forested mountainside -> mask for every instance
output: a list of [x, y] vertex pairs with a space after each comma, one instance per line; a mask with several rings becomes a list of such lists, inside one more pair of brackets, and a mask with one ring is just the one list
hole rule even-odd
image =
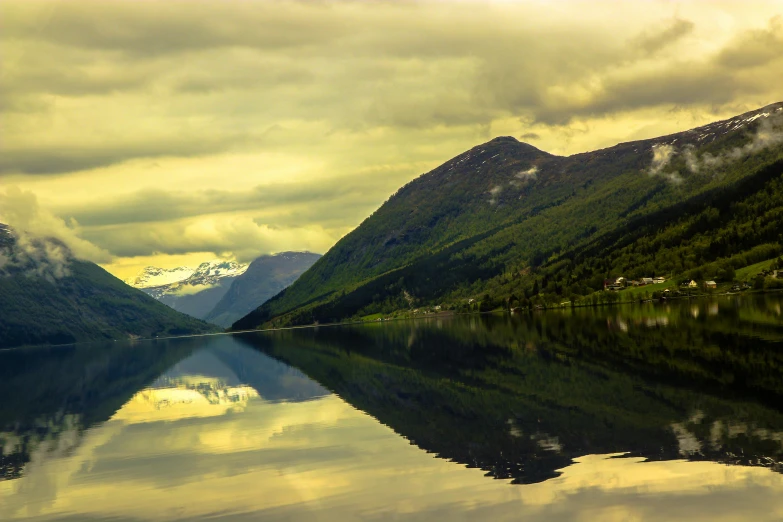
[[0, 229], [0, 348], [29, 345], [62, 344], [74, 342], [188, 334], [215, 331], [215, 327], [175, 311], [142, 292], [128, 286], [95, 264], [75, 259], [65, 245], [53, 239], [24, 237], [21, 241], [7, 226]]
[[455, 307], [481, 297], [484, 301], [521, 300], [552, 302], [579, 298], [602, 289], [604, 279], [614, 275], [687, 273], [700, 270], [718, 278], [718, 271], [779, 255], [782, 242], [783, 102], [729, 119], [680, 133], [566, 157], [554, 156], [506, 136], [481, 144], [406, 185], [283, 292], [235, 324], [234, 329], [326, 322], [437, 303]]
[[308, 252], [283, 252], [278, 254], [258, 257], [251, 263], [245, 272], [234, 279], [229, 289], [217, 303], [211, 311], [204, 316], [205, 320], [221, 326], [228, 327], [234, 322], [262, 304], [295, 281], [298, 277], [315, 263], [322, 256]]

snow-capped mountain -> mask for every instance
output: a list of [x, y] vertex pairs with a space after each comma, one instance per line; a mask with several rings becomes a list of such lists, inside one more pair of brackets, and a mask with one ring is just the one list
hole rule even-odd
[[308, 252], [283, 252], [275, 255], [261, 256], [252, 262], [246, 272], [236, 279], [227, 292], [207, 315], [202, 318], [217, 325], [228, 327], [235, 321], [254, 309], [295, 281], [299, 276], [313, 265], [322, 256]]
[[145, 268], [136, 276], [124, 281], [128, 285], [139, 289], [163, 286], [183, 281], [195, 273], [195, 269], [188, 267], [178, 267], [170, 269], [166, 269], [150, 266]]
[[228, 290], [233, 280], [247, 270], [248, 264], [218, 259], [202, 263], [197, 267], [179, 267], [168, 269], [150, 266], [145, 268], [135, 277], [124, 281], [129, 285], [139, 289], [176, 310], [198, 318], [203, 318], [223, 296]]
[[244, 273], [250, 264], [239, 263], [221, 260], [212, 261], [201, 263], [186, 280], [187, 284], [196, 285], [213, 284], [222, 279], [228, 277], [236, 277]]

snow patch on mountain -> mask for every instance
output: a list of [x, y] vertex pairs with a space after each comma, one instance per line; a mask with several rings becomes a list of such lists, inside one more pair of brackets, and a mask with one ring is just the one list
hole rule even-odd
[[154, 297], [158, 298], [165, 294], [191, 294], [212, 287], [217, 284], [223, 279], [236, 277], [244, 273], [248, 269], [248, 264], [218, 259], [202, 263], [196, 268], [184, 266], [168, 269], [150, 266], [145, 268], [135, 277], [125, 280], [126, 284], [141, 289], [145, 289]]
[[168, 285], [182, 281], [190, 277], [196, 270], [189, 267], [178, 267], [170, 269], [166, 269], [150, 266], [145, 268], [135, 277], [127, 279], [124, 282], [130, 286], [141, 289]]

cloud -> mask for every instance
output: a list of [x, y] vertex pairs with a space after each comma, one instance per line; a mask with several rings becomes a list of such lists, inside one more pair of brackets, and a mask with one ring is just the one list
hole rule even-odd
[[687, 168], [691, 173], [697, 173], [719, 168], [728, 163], [735, 162], [766, 149], [783, 143], [783, 110], [779, 109], [773, 113], [759, 117], [759, 122], [755, 130], [749, 137], [748, 142], [741, 146], [735, 147], [716, 155], [705, 153], [699, 157], [696, 152], [694, 147], [690, 145], [683, 148], [681, 152]]
[[220, 257], [234, 257], [240, 262], [248, 262], [263, 254], [293, 250], [309, 250], [315, 252], [324, 252], [350, 229], [337, 231], [325, 229], [319, 225], [295, 227], [274, 227], [255, 221], [251, 215], [229, 215], [203, 216], [175, 221], [148, 223], [143, 226], [121, 225], [89, 228], [84, 231], [84, 236], [94, 243], [99, 244], [117, 256], [123, 257], [146, 256], [161, 254], [173, 255], [194, 252], [211, 252]]
[[37, 278], [44, 278], [52, 283], [71, 274], [69, 266], [72, 259], [72, 254], [65, 245], [50, 238], [36, 238], [26, 233], [11, 232], [12, 244], [0, 248], [0, 276], [8, 276], [20, 274], [26, 277]]
[[[269, 248], [324, 248], [363, 219], [401, 185], [493, 135], [517, 135], [557, 154], [579, 152], [682, 130], [782, 99], [779, 5], [754, 2], [752, 10], [737, 3], [681, 4], [674, 8], [666, 2], [575, 3], [564, 10], [542, 2], [399, 2], [168, 2], [30, 2], [11, 0], [0, 4], [5, 29], [0, 36], [3, 58], [0, 80], [0, 180], [38, 193], [42, 206], [66, 219], [75, 217], [85, 235], [110, 252], [183, 252], [188, 248], [239, 248], [243, 256]], [[205, 233], [187, 232], [187, 241], [175, 234], [233, 220], [250, 228], [247, 239], [217, 240]]]
[[194, 295], [206, 290], [213, 288], [218, 285], [211, 284], [195, 285], [187, 284], [183, 284], [178, 286], [168, 293], [174, 295], [179, 296]]
[[[112, 259], [109, 253], [81, 237], [79, 225], [74, 221], [67, 223], [39, 206], [36, 196], [31, 192], [22, 190], [17, 187], [11, 187], [0, 193], [0, 222], [11, 226], [19, 238], [19, 244], [35, 245], [34, 239], [21, 240], [25, 237], [42, 239], [49, 238], [57, 239], [76, 258], [97, 262], [106, 262]], [[53, 250], [60, 251], [60, 247]], [[43, 247], [47, 249], [54, 247]]]
[[680, 39], [693, 32], [695, 25], [692, 21], [676, 18], [668, 24], [662, 27], [652, 31], [645, 31], [643, 34], [632, 40], [632, 44], [646, 54], [653, 54], [675, 43]]
[[738, 36], [717, 55], [717, 62], [722, 66], [738, 70], [755, 67], [766, 66], [771, 62], [780, 61], [783, 47], [783, 17], [779, 15], [770, 19], [767, 28], [749, 30]]
[[651, 164], [647, 172], [651, 176], [657, 176], [663, 178], [673, 185], [679, 185], [684, 181], [679, 172], [675, 171], [664, 172], [664, 170], [669, 164], [676, 153], [675, 147], [668, 144], [654, 145], [652, 150], [653, 156]]
[[684, 147], [682, 151], [683, 158], [686, 164], [688, 170], [693, 173], [697, 173], [702, 169], [699, 163], [699, 159], [695, 152], [695, 148], [693, 145], [689, 145]]
[[497, 185], [492, 187], [489, 191], [490, 196], [489, 203], [490, 205], [494, 205], [497, 204], [498, 198], [502, 191], [503, 191], [503, 187], [499, 185]]
[[4, 174], [54, 174], [95, 169], [120, 163], [137, 158], [180, 157], [202, 156], [207, 154], [226, 151], [232, 148], [239, 148], [247, 141], [248, 137], [237, 133], [229, 133], [221, 137], [197, 136], [182, 136], [157, 141], [154, 137], [128, 140], [120, 139], [113, 146], [111, 137], [94, 145], [88, 143], [79, 147], [64, 147], [60, 145], [42, 146], [6, 146], [0, 158], [0, 178]]
[[528, 169], [524, 171], [517, 172], [514, 176], [519, 179], [525, 181], [529, 181], [537, 179], [538, 170], [538, 166], [533, 166]]
[[536, 140], [541, 138], [540, 134], [533, 132], [526, 132], [518, 137], [522, 140]]
[[648, 171], [651, 176], [658, 175], [670, 162], [675, 153], [675, 149], [672, 145], [665, 144], [654, 146], [652, 150], [653, 156], [651, 165]]
[[[259, 185], [247, 190], [214, 189], [198, 191], [168, 191], [160, 189], [147, 189], [128, 194], [85, 208], [61, 208], [60, 213], [76, 220], [84, 226], [99, 226], [138, 223], [148, 223], [204, 215], [207, 208], [211, 214], [254, 210], [263, 211], [297, 209], [299, 218], [292, 221], [307, 223], [307, 212], [314, 208], [330, 212], [333, 218], [350, 217], [345, 224], [360, 216], [354, 215], [353, 207], [360, 204], [369, 193], [381, 197], [393, 190], [394, 186], [371, 177], [351, 176], [334, 178], [317, 180], [310, 183], [274, 183]], [[280, 224], [292, 224], [290, 220], [284, 219]]]

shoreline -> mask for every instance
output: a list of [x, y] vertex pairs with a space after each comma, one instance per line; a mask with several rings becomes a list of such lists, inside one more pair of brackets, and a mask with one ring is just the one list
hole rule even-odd
[[332, 322], [328, 323], [267, 328], [251, 329], [225, 333], [243, 333], [280, 331], [311, 328], [352, 325], [368, 325], [395, 321], [428, 319], [458, 316], [494, 314], [507, 314], [512, 315], [522, 313], [532, 313], [551, 310], [564, 310], [574, 308], [595, 308], [609, 306], [649, 304], [660, 304], [668, 301], [700, 299], [715, 297], [731, 297], [756, 296], [779, 293], [783, 293], [783, 289], [775, 289], [773, 290], [751, 290], [735, 293], [728, 292], [716, 294], [702, 294], [667, 298], [663, 300], [646, 300], [620, 301], [612, 303], [579, 303], [567, 306], [549, 306], [540, 308], [508, 309], [496, 309], [487, 311], [461, 312], [450, 310], [423, 315], [415, 316], [391, 317], [380, 320]]
[[367, 325], [397, 321], [429, 319], [471, 315], [535, 313], [540, 311], [561, 310], [576, 308], [594, 308], [623, 305], [656, 304], [665, 303], [669, 301], [701, 299], [715, 297], [732, 297], [755, 296], [783, 293], [783, 289], [751, 290], [734, 293], [730, 292], [673, 297], [662, 299], [639, 300], [595, 303], [576, 303], [566, 306], [555, 305], [538, 308], [510, 309], [498, 309], [486, 311], [466, 312], [458, 312], [451, 310], [437, 312], [420, 316], [409, 316], [385, 318], [381, 320], [359, 321], [347, 321], [268, 328], [249, 329], [234, 331], [227, 331], [159, 337], [145, 337], [117, 340], [101, 340], [62, 344], [36, 345], [30, 345], [0, 348], [0, 352], [28, 349], [40, 349], [74, 347], [96, 344], [119, 342], [133, 344], [139, 342], [207, 337], [264, 332], [283, 331], [324, 327], [356, 325]]

